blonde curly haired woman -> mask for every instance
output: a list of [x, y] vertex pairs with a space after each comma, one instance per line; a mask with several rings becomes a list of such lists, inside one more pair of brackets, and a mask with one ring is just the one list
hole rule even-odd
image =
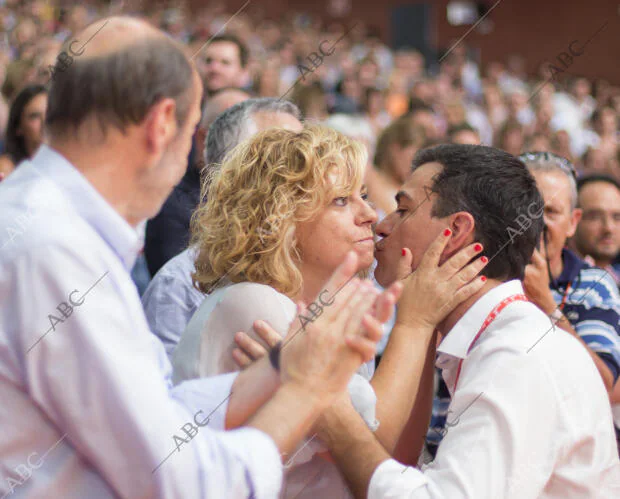
[[[194, 284], [208, 296], [192, 318], [181, 338], [173, 359], [175, 382], [238, 370], [232, 355], [235, 331], [246, 331], [259, 341], [253, 333], [252, 324], [257, 319], [265, 320], [284, 336], [295, 317], [297, 300], [310, 303], [349, 251], [357, 252], [360, 273], [365, 273], [374, 261], [374, 244], [372, 226], [377, 220], [376, 213], [366, 201], [365, 187], [362, 183], [366, 161], [366, 151], [363, 145], [327, 127], [307, 126], [299, 133], [276, 128], [258, 134], [233, 149], [205, 188], [207, 201], [198, 208], [192, 219], [192, 243], [198, 251]], [[321, 493], [334, 497], [351, 497], [336, 467], [317, 454], [325, 450], [317, 439], [309, 438], [286, 464], [287, 470], [282, 497], [315, 497]], [[376, 429], [375, 412], [376, 396], [368, 382], [375, 366], [366, 364], [353, 379], [349, 387], [353, 403], [371, 428]]]

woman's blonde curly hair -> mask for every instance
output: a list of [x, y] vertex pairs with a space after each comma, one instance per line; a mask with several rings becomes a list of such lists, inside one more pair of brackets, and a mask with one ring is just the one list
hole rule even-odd
[[191, 217], [191, 245], [199, 248], [193, 276], [194, 286], [206, 294], [223, 285], [226, 277], [229, 282], [255, 282], [268, 285], [290, 297], [297, 296], [302, 287], [302, 277], [298, 265], [302, 256], [298, 250], [295, 229], [297, 223], [310, 220], [330, 204], [334, 198], [351, 195], [356, 187], [362, 184], [368, 153], [362, 144], [332, 129], [318, 125], [306, 125], [300, 133], [278, 128], [268, 129], [239, 144], [226, 157], [222, 165], [203, 183], [201, 199], [206, 199]]

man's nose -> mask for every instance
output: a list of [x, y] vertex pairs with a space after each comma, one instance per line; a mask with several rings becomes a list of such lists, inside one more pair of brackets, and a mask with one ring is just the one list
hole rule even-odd
[[386, 217], [380, 222], [376, 225], [375, 229], [376, 235], [380, 237], [381, 238], [385, 238], [389, 236], [390, 232], [390, 230], [388, 226], [388, 217]]

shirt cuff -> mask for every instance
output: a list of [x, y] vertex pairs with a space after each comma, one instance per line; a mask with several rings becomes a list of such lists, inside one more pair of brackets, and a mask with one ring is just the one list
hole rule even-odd
[[226, 432], [223, 436], [226, 440], [227, 447], [237, 449], [237, 454], [249, 472], [252, 490], [249, 497], [255, 499], [279, 497], [283, 479], [283, 468], [280, 453], [272, 438], [258, 429], [245, 427], [239, 429]]
[[427, 480], [423, 473], [417, 468], [406, 466], [392, 459], [389, 459], [380, 464], [375, 470], [370, 481], [368, 491], [368, 499], [392, 499], [408, 497], [417, 489], [426, 485]]
[[184, 406], [195, 414], [202, 410], [200, 417], [202, 420], [209, 419], [209, 428], [216, 430], [224, 430], [227, 410], [233, 383], [239, 373], [235, 372], [213, 377], [196, 379], [185, 381], [176, 386], [172, 390], [172, 394], [174, 398], [181, 400]]

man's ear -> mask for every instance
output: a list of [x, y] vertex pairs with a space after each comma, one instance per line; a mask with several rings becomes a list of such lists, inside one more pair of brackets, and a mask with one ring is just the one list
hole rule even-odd
[[581, 220], [583, 214], [583, 210], [579, 208], [577, 208], [573, 210], [571, 217], [571, 224], [568, 231], [567, 238], [568, 238], [572, 237], [575, 233], [578, 225]]
[[470, 213], [461, 211], [449, 216], [449, 228], [451, 229], [452, 233], [450, 240], [445, 247], [443, 257], [444, 260], [450, 257], [464, 247], [474, 242], [475, 236], [475, 221], [473, 217]]
[[145, 126], [147, 146], [150, 152], [161, 156], [169, 145], [177, 135], [178, 131], [176, 120], [176, 102], [170, 98], [164, 98], [155, 104], [149, 112], [145, 120]]

